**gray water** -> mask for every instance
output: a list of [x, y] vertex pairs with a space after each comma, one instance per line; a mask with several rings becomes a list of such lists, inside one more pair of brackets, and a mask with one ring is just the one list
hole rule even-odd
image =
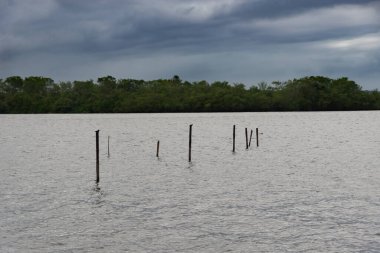
[[[369, 112], [254, 113], [182, 114], [113, 114], [59, 115], [0, 115], [0, 252], [380, 252], [380, 111]], [[100, 184], [95, 184], [95, 131], [100, 128]], [[253, 140], [249, 150], [245, 150], [244, 127], [260, 131], [260, 146]], [[188, 124], [193, 124], [193, 142], [192, 163], [188, 163]], [[236, 153], [232, 153], [232, 124], [237, 124]], [[160, 159], [155, 158], [157, 140], [160, 140]], [[110, 157], [107, 156], [107, 139], [110, 135]]]

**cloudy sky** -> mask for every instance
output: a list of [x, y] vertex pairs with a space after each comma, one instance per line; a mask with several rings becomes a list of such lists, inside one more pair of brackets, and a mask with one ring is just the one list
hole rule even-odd
[[322, 75], [334, 78], [346, 76], [355, 81], [365, 89], [380, 88], [380, 0], [80, 0], [0, 0], [0, 79], [13, 75], [28, 76], [34, 75], [50, 77], [57, 81], [96, 79], [105, 75], [111, 75], [117, 78], [132, 78], [149, 80], [170, 77], [177, 74], [184, 80], [195, 81], [199, 80], [241, 82], [249, 86], [262, 81], [280, 81], [312, 75]]

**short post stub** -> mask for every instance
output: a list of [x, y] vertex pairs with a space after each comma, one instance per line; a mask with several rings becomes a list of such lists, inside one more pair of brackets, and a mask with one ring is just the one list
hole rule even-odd
[[236, 127], [237, 126], [233, 125], [233, 148], [232, 152], [235, 152], [235, 135], [236, 137], [235, 133]]
[[110, 136], [108, 136], [108, 157], [110, 157]]
[[245, 133], [246, 145], [246, 149], [248, 149], [248, 131], [246, 127], [245, 129]]
[[256, 142], [258, 148], [259, 146], [259, 131], [257, 127], [256, 129]]
[[189, 152], [188, 161], [191, 162], [191, 154], [192, 138], [192, 125], [193, 127], [192, 123], [190, 126], [189, 124]]
[[159, 152], [160, 142], [158, 139], [157, 144], [156, 155], [157, 159], [159, 156]]
[[251, 129], [249, 141], [249, 146], [248, 144], [249, 148], [251, 146], [251, 142], [253, 133], [253, 130]]

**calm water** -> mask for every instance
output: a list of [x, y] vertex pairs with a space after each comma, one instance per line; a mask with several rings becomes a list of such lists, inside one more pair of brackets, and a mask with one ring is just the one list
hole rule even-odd
[[[380, 252], [380, 112], [315, 112], [311, 113], [246, 113], [188, 114], [6, 115], [0, 115], [0, 252]], [[251, 129], [260, 128], [260, 148], [253, 143], [249, 150], [245, 150], [244, 127]], [[95, 131], [100, 128], [100, 184], [95, 184]], [[188, 124], [193, 124], [193, 163], [187, 163]], [[237, 124], [237, 152], [232, 154], [232, 124]], [[156, 140], [160, 140], [160, 159], [155, 158]], [[107, 136], [110, 136], [111, 157], [107, 158]]]

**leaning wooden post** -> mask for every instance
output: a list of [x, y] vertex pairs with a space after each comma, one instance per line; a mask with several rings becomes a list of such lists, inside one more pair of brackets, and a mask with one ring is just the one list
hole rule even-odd
[[99, 183], [99, 130], [95, 131], [96, 133], [96, 183]]
[[233, 125], [233, 152], [235, 152], [235, 129], [236, 129], [235, 125]]
[[248, 144], [249, 148], [251, 145], [251, 141], [253, 132], [252, 128], [250, 133], [249, 146]]
[[189, 162], [191, 162], [191, 152], [192, 138], [192, 125], [193, 124], [189, 125]]
[[246, 149], [248, 149], [248, 133], [247, 128], [245, 128], [245, 132], [246, 142]]
[[259, 135], [258, 128], [256, 128], [256, 142], [258, 148], [259, 146]]
[[156, 156], [158, 159], [159, 155], [159, 150], [160, 142], [158, 139], [157, 143]]
[[110, 157], [110, 144], [109, 146], [110, 140], [110, 136], [108, 136], [108, 157]]

